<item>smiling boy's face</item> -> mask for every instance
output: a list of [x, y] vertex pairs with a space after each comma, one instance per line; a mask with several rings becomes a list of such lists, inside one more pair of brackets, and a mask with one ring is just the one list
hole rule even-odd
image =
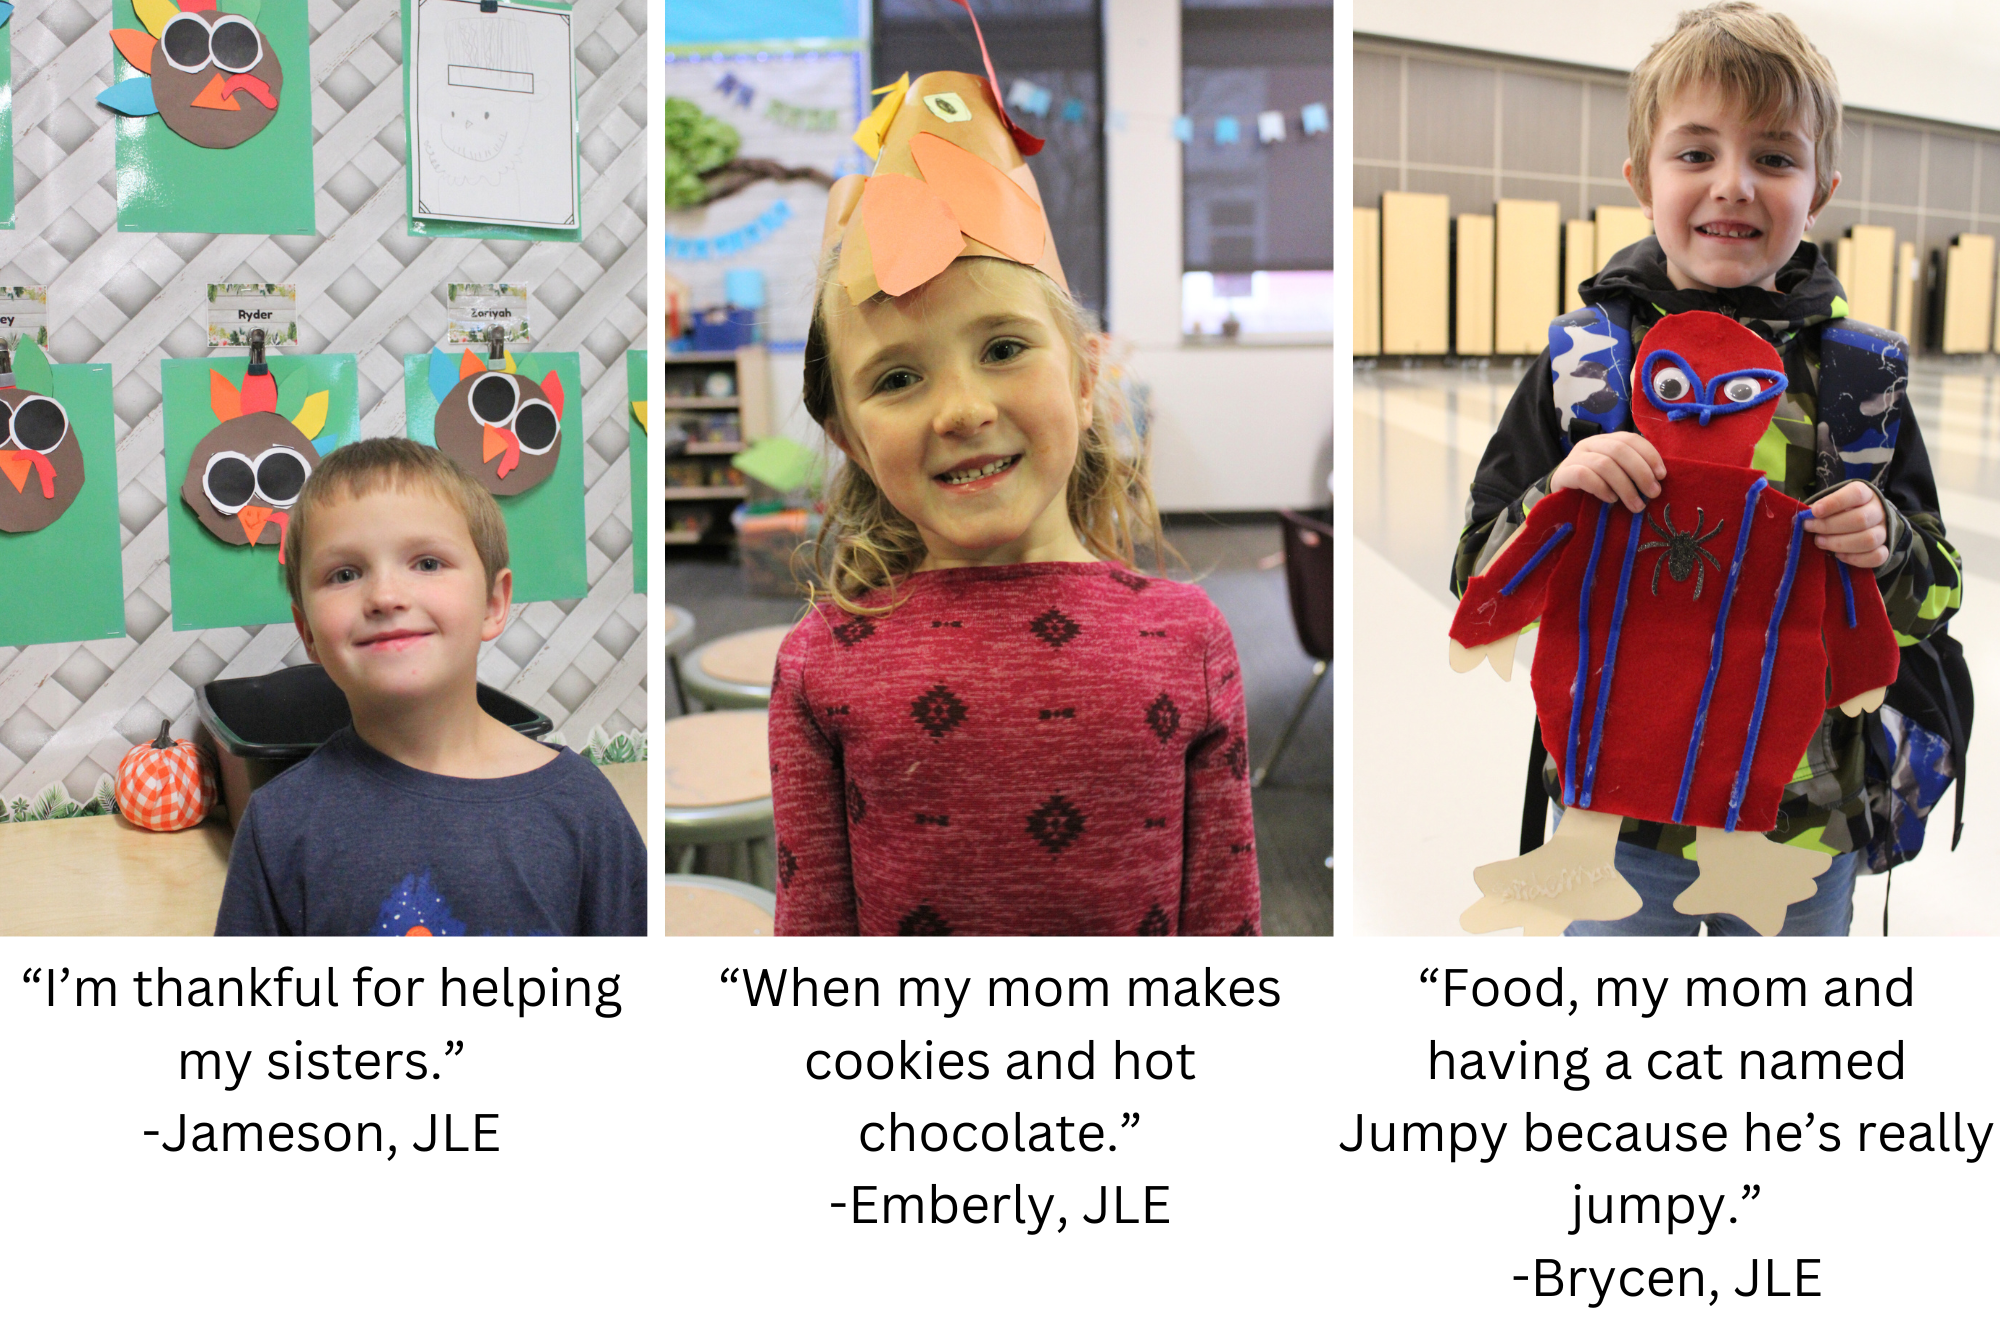
[[839, 406], [837, 442], [868, 472], [891, 505], [919, 529], [929, 554], [926, 566], [1087, 559], [1071, 528], [1066, 495], [1082, 432], [1091, 423], [1091, 368], [1079, 366], [1033, 270], [994, 260], [960, 260], [910, 294], [851, 305], [835, 290], [826, 313]]
[[503, 632], [511, 599], [511, 573], [501, 569], [490, 586], [464, 516], [454, 505], [425, 486], [386, 488], [361, 496], [338, 496], [315, 506], [300, 566], [302, 606], [294, 606], [294, 618], [310, 657], [321, 664], [358, 711], [426, 703], [475, 689], [478, 647]]
[[[1648, 197], [1640, 198], [1667, 258], [1668, 273], [1678, 288], [1711, 290], [1754, 286], [1775, 291], [1775, 276], [1797, 247], [1825, 199], [1817, 197], [1814, 141], [1805, 124], [1747, 120], [1738, 99], [1711, 84], [1694, 84], [1662, 106], [1647, 165]], [[1624, 166], [1628, 182], [1633, 181], [1633, 165]], [[1836, 172], [1827, 191], [1829, 198], [1839, 179]]]

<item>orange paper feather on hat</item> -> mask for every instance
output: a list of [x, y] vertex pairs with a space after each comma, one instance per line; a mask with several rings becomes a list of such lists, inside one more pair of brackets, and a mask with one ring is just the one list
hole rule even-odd
[[881, 145], [874, 175], [843, 177], [831, 189], [821, 252], [840, 245], [837, 279], [856, 305], [883, 291], [897, 297], [932, 279], [962, 255], [996, 257], [1034, 267], [1068, 290], [1038, 190], [1012, 131], [986, 79], [958, 72], [933, 72], [913, 81], [885, 126], [877, 124]]

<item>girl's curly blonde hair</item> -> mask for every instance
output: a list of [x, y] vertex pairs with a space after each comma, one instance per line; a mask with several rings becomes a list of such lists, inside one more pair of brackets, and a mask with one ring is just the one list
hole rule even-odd
[[[1149, 446], [1142, 391], [1134, 391], [1125, 368], [1111, 359], [1109, 340], [1097, 330], [1095, 318], [1043, 272], [1017, 265], [1033, 275], [1072, 354], [1078, 374], [1095, 357], [1098, 368], [1092, 395], [1092, 422], [1080, 435], [1076, 462], [1066, 490], [1069, 520], [1082, 544], [1096, 557], [1134, 568], [1140, 545], [1164, 554], [1159, 517], [1149, 478]], [[865, 469], [837, 458], [824, 497], [824, 523], [811, 549], [814, 584], [849, 614], [879, 614], [894, 608], [893, 600], [864, 605], [860, 599], [872, 593], [890, 591], [924, 561], [927, 552], [917, 526], [894, 509]], [[840, 252], [836, 246], [822, 264], [805, 350], [803, 406], [831, 440], [839, 421], [836, 376], [828, 343], [825, 310]], [[961, 257], [956, 263], [1012, 263], [991, 257]]]

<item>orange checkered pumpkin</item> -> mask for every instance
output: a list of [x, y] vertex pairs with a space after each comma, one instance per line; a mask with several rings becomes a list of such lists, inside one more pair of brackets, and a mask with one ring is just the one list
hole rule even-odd
[[190, 740], [173, 741], [169, 734], [170, 723], [163, 721], [158, 736], [152, 741], [135, 747], [120, 761], [114, 795], [120, 811], [137, 826], [153, 831], [179, 831], [201, 823], [217, 801], [214, 780], [197, 746]]

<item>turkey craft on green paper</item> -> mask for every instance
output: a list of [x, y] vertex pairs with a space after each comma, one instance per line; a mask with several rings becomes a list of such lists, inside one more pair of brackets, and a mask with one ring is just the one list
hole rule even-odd
[[55, 395], [54, 378], [48, 358], [32, 338], [23, 338], [14, 352], [12, 373], [0, 372], [0, 532], [29, 533], [46, 528], [70, 508], [84, 483], [84, 457], [65, 408]]
[[208, 532], [228, 544], [277, 546], [283, 564], [283, 541], [291, 510], [308, 476], [337, 441], [334, 432], [326, 429], [330, 391], [319, 386], [311, 368], [301, 368], [286, 376], [282, 391], [270, 365], [253, 362], [235, 379], [220, 370], [210, 371], [210, 405], [220, 424], [206, 434], [195, 447], [181, 487], [181, 496]]
[[496, 496], [515, 496], [540, 484], [554, 474], [560, 450], [564, 392], [558, 373], [552, 369], [539, 383], [518, 373], [510, 352], [493, 364], [469, 350], [457, 359], [439, 348], [431, 351], [427, 378], [438, 405], [434, 422], [435, 445]]
[[112, 41], [125, 62], [146, 77], [121, 79], [98, 96], [98, 102], [127, 117], [156, 115], [180, 137], [203, 148], [226, 149], [243, 143], [265, 128], [276, 114], [283, 87], [283, 71], [275, 51], [255, 24], [262, 0], [133, 0], [133, 9], [145, 30], [113, 28]]

